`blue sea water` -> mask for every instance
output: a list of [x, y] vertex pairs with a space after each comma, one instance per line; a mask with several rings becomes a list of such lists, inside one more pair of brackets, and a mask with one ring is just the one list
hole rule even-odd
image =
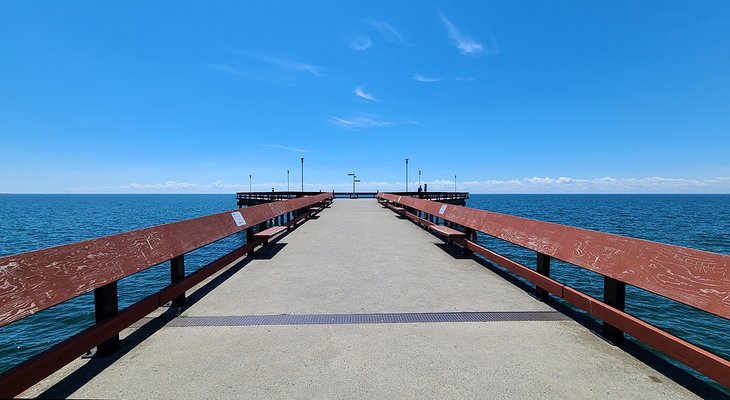
[[[471, 207], [720, 253], [730, 255], [730, 195], [472, 195], [467, 205]], [[0, 195], [0, 256], [29, 251], [220, 212], [235, 208], [235, 195]], [[0, 329], [0, 373], [16, 364], [93, 324], [93, 297], [87, 294]], [[627, 311], [676, 335], [726, 358], [730, 358], [730, 322], [630, 286], [627, 290]], [[120, 307], [125, 307], [163, 288], [169, 281], [169, 268], [163, 263], [119, 282]], [[598, 298], [602, 296], [603, 280], [601, 276], [561, 262], [552, 261], [551, 274], [555, 279]], [[237, 234], [186, 255], [186, 274], [191, 272], [244, 243], [243, 234]], [[481, 234], [480, 241], [492, 249], [528, 266], [534, 265], [535, 253]]]

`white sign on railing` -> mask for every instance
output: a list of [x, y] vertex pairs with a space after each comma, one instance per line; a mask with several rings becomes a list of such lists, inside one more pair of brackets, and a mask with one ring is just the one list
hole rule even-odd
[[236, 211], [231, 213], [232, 217], [238, 227], [246, 225], [246, 221], [245, 220], [240, 212]]

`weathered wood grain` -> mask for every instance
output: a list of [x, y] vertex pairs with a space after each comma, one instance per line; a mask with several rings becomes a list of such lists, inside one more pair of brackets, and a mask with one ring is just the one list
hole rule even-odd
[[466, 227], [621, 281], [730, 320], [730, 256], [573, 227], [486, 211], [413, 198], [382, 193], [377, 196], [385, 200], [432, 214]]
[[[260, 205], [104, 237], [0, 258], [0, 327], [7, 324], [97, 288], [206, 245], [291, 211], [302, 209], [329, 199], [332, 193], [325, 193], [318, 195]], [[240, 212], [245, 221], [244, 225], [239, 226], [234, 219], [232, 213]]]

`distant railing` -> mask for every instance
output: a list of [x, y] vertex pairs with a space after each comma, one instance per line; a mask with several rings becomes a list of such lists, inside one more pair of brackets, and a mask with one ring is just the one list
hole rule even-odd
[[402, 196], [407, 196], [426, 200], [439, 201], [439, 202], [446, 201], [450, 201], [459, 200], [464, 201], [469, 199], [469, 192], [425, 192], [388, 192], [391, 194]]
[[238, 192], [236, 196], [238, 205], [240, 207], [245, 205], [249, 206], [278, 201], [289, 200], [303, 197], [314, 196], [322, 194], [324, 192], [311, 192], [289, 191], [283, 191], [277, 192], [271, 191], [273, 192]]
[[[312, 196], [321, 194], [321, 192], [280, 191], [278, 191], [280, 192], [238, 192], [236, 196], [238, 205], [241, 206], [247, 206], [265, 203], [292, 199], [307, 196]], [[449, 202], [458, 202], [462, 204], [469, 198], [469, 192], [425, 192], [396, 192], [391, 194], [407, 196], [436, 201]], [[332, 192], [335, 198], [375, 198], [379, 192]]]
[[[185, 299], [185, 292], [205, 279], [250, 252], [265, 241], [253, 238], [254, 231], [265, 229], [269, 225], [286, 225], [291, 228], [308, 217], [312, 206], [320, 206], [333, 200], [330, 192], [316, 195], [261, 205], [55, 247], [0, 258], [0, 327], [94, 290], [96, 324], [20, 364], [0, 375], [0, 398], [14, 397], [94, 347], [100, 355], [109, 354], [116, 350], [119, 342], [119, 332], [168, 302], [181, 306]], [[170, 260], [171, 284], [160, 291], [122, 310], [118, 310], [117, 282], [123, 278]], [[184, 272], [184, 254], [245, 230], [247, 234], [246, 244], [187, 276]]]
[[[617, 344], [623, 342], [623, 332], [628, 333], [638, 340], [722, 384], [730, 388], [730, 361], [703, 349], [624, 312], [626, 283], [726, 319], [730, 319], [730, 256], [593, 231], [584, 229], [414, 198], [404, 195], [380, 193], [378, 198], [391, 208], [422, 225], [442, 224], [466, 233], [466, 239], [453, 239], [468, 252], [474, 252], [528, 281], [536, 285], [539, 298], [546, 299], [551, 294], [565, 300], [603, 322], [603, 336]], [[598, 300], [549, 277], [551, 257], [600, 274], [604, 276], [604, 300]], [[536, 266], [534, 270], [477, 244], [477, 231], [536, 252]]]

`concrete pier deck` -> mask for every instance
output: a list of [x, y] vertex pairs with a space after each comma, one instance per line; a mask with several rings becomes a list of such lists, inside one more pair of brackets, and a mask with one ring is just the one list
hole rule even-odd
[[[94, 398], [539, 398], [695, 398], [689, 391], [491, 271], [474, 260], [448, 251], [439, 239], [369, 200], [338, 200], [318, 216], [251, 257], [241, 260], [194, 292], [178, 318], [150, 316], [142, 327], [125, 331], [128, 342], [116, 357], [75, 361], [24, 394]], [[476, 316], [486, 322], [458, 321]], [[367, 314], [352, 319], [352, 314]]]

